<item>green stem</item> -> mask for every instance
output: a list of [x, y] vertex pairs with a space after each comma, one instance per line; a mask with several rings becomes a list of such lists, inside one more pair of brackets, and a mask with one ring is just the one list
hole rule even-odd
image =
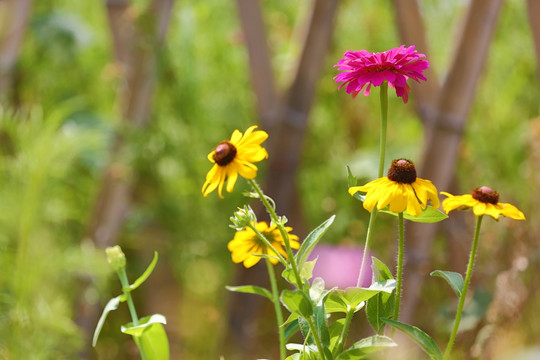
[[[124, 290], [124, 296], [125, 294], [129, 310], [132, 320], [134, 326], [137, 326], [139, 323], [139, 321], [135, 308], [130, 292]], [[128, 288], [129, 284], [125, 268], [122, 268], [117, 271], [123, 288]]]
[[[380, 89], [381, 122], [380, 120], [379, 163], [378, 176], [379, 178], [383, 177], [384, 169], [386, 146], [387, 123], [388, 111], [388, 84], [386, 81], [381, 84]], [[357, 287], [361, 287], [361, 283], [364, 272], [364, 266], [367, 260], [367, 255], [370, 248], [370, 241], [372, 236], [373, 228], [376, 216], [377, 210], [375, 207], [371, 212], [370, 216], [366, 239], [360, 271], [358, 280]]]
[[[393, 320], [398, 322], [399, 316], [401, 295], [402, 293], [403, 265], [404, 249], [404, 221], [403, 212], [398, 214], [399, 241], [398, 248], [398, 257], [396, 275], [397, 280], [396, 287], [395, 303]], [[395, 330], [393, 327], [392, 336]]]
[[269, 276], [273, 298], [274, 308], [275, 308], [276, 318], [278, 329], [279, 334], [280, 352], [280, 359], [283, 360], [286, 358], [285, 337], [283, 323], [283, 315], [279, 299], [279, 293], [277, 284], [276, 280], [275, 271], [273, 266], [269, 259], [265, 259]]
[[476, 229], [475, 230], [472, 247], [470, 253], [468, 266], [466, 271], [466, 275], [463, 286], [459, 302], [455, 320], [451, 335], [448, 344], [444, 353], [443, 360], [445, 360], [449, 358], [458, 330], [463, 310], [465, 300], [472, 275], [476, 254], [480, 229], [482, 223], [483, 215], [477, 217]]
[[311, 333], [315, 341], [318, 350], [322, 360], [325, 360], [325, 355], [323, 346], [318, 333], [317, 330], [315, 323], [313, 321], [312, 317], [305, 318], [308, 323], [310, 330], [311, 328]]
[[381, 84], [380, 89], [380, 100], [381, 110], [380, 133], [380, 152], [379, 167], [378, 176], [379, 178], [383, 177], [384, 172], [384, 168], [386, 145], [387, 122], [388, 110], [388, 84], [386, 81]]
[[265, 236], [260, 232], [257, 229], [253, 224], [248, 225], [248, 227], [252, 229], [260, 240], [264, 242], [266, 246], [270, 248], [276, 255], [282, 264], [286, 267], [287, 263], [285, 259], [277, 250]]
[[365, 243], [359, 275], [357, 282], [357, 287], [362, 287], [362, 282], [365, 270], [365, 265], [367, 261], [367, 257], [369, 252], [370, 245], [373, 233], [373, 229], [376, 217], [378, 211], [375, 206], [370, 214], [369, 222], [367, 231], [366, 236], [366, 241]]
[[334, 357], [338, 356], [343, 350], [348, 334], [349, 329], [351, 324], [354, 313], [355, 308], [349, 308], [347, 313], [346, 314], [344, 325], [337, 345], [333, 353]]
[[[126, 300], [132, 320], [133, 325], [136, 326], [139, 324], [139, 319], [137, 315], [135, 307], [129, 290], [123, 290], [124, 295], [126, 296]], [[124, 267], [123, 267], [119, 269], [118, 268], [117, 272], [123, 289], [127, 289], [129, 287], [129, 283], [126, 271]], [[147, 357], [143, 348], [141, 344], [134, 338], [139, 348], [142, 360], [147, 360]]]
[[249, 179], [248, 181], [258, 195], [261, 201], [265, 207], [270, 216], [273, 223], [275, 223], [281, 234], [285, 244], [285, 249], [293, 272], [298, 286], [301, 290], [303, 287], [303, 282], [300, 277], [298, 269], [290, 244], [288, 233], [283, 224], [279, 219], [275, 211], [274, 207], [271, 206], [268, 200], [260, 187], [253, 179]]

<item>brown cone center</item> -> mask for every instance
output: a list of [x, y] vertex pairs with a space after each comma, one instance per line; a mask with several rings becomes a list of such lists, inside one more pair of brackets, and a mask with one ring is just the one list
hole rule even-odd
[[416, 180], [416, 172], [414, 164], [410, 160], [404, 159], [396, 159], [392, 161], [392, 163], [387, 174], [388, 179], [395, 182], [406, 184], [413, 184]]
[[473, 190], [471, 194], [473, 198], [479, 201], [484, 203], [497, 204], [499, 200], [499, 193], [495, 191], [489, 187], [485, 186], [483, 186], [473, 189]]
[[213, 156], [214, 161], [220, 166], [225, 166], [233, 161], [237, 153], [237, 149], [233, 144], [228, 141], [223, 141], [215, 148], [215, 152]]

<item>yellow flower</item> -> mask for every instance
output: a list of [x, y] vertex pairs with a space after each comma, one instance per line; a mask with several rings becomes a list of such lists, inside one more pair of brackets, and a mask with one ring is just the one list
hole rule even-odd
[[[242, 263], [247, 269], [258, 263], [261, 257], [256, 255], [266, 254], [274, 257], [269, 258], [272, 264], [276, 264], [280, 261], [276, 258], [276, 253], [263, 242], [252, 229], [248, 227], [244, 230], [236, 232], [234, 239], [228, 243], [228, 248], [231, 252], [232, 259], [234, 263]], [[270, 226], [265, 222], [259, 222], [254, 226], [259, 232], [265, 236], [272, 245], [285, 259], [287, 255], [284, 247], [284, 241], [279, 230], [275, 225]], [[289, 233], [290, 246], [294, 249], [299, 249], [300, 245], [298, 236]], [[285, 227], [288, 233], [293, 229], [290, 227]]]
[[224, 140], [208, 155], [208, 159], [215, 164], [207, 174], [205, 182], [201, 191], [205, 197], [217, 188], [220, 197], [223, 198], [222, 191], [226, 179], [227, 183], [226, 191], [232, 192], [239, 174], [246, 179], [254, 179], [257, 173], [257, 168], [253, 163], [258, 162], [268, 157], [268, 153], [260, 144], [266, 140], [269, 135], [264, 131], [253, 131], [258, 126], [250, 126], [243, 135], [240, 131], [236, 130], [233, 133], [230, 140]]
[[471, 208], [476, 216], [489, 215], [497, 220], [500, 214], [501, 215], [519, 220], [525, 220], [525, 217], [523, 213], [513, 205], [506, 203], [499, 203], [499, 193], [486, 186], [481, 186], [483, 187], [476, 188], [469, 194], [455, 196], [445, 192], [440, 193], [448, 197], [443, 200], [442, 207], [447, 214], [451, 211], [460, 208], [466, 209]]
[[414, 165], [411, 161], [404, 159], [397, 159], [392, 161], [392, 164], [386, 176], [370, 182], [366, 185], [353, 187], [349, 188], [349, 192], [352, 196], [357, 192], [365, 192], [366, 194], [363, 204], [364, 208], [371, 212], [376, 204], [379, 210], [383, 209], [388, 206], [390, 211], [400, 213], [405, 211], [412, 216], [419, 216], [430, 200], [433, 207], [437, 208], [440, 203], [437, 193], [436, 187], [428, 180], [421, 179], [416, 177], [416, 171]]

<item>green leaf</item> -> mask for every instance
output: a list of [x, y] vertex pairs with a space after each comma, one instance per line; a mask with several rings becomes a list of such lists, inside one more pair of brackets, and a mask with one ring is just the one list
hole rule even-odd
[[381, 282], [375, 282], [368, 288], [359, 288], [353, 287], [345, 289], [344, 291], [338, 290], [336, 292], [338, 295], [343, 297], [343, 300], [350, 308], [355, 309], [363, 302], [364, 302], [375, 296], [381, 292], [389, 293], [390, 295], [396, 286], [396, 281], [393, 279], [389, 279]]
[[157, 263], [158, 259], [158, 253], [154, 251], [154, 256], [152, 261], [150, 264], [141, 276], [134, 281], [134, 283], [127, 287], [121, 290], [125, 291], [129, 292], [134, 290], [140, 286], [150, 275], [154, 269]]
[[155, 314], [140, 319], [139, 324], [135, 327], [132, 322], [121, 327], [123, 333], [131, 335], [142, 353], [144, 352], [146, 359], [151, 360], [169, 360], [169, 345], [166, 333], [162, 324], [166, 324], [166, 320], [164, 316], [159, 314]]
[[125, 295], [121, 295], [114, 298], [110, 299], [108, 303], [107, 303], [97, 324], [93, 337], [92, 346], [95, 347], [100, 333], [109, 312], [118, 309], [120, 302], [126, 301]]
[[243, 286], [226, 286], [226, 289], [230, 291], [242, 293], [246, 293], [260, 295], [265, 297], [273, 301], [273, 297], [271, 293], [266, 289], [258, 286], [250, 285], [247, 285]]
[[387, 266], [380, 260], [375, 257], [372, 257], [373, 282], [378, 282], [387, 280], [394, 279], [394, 278], [391, 272]]
[[292, 313], [296, 313], [305, 318], [307, 318], [313, 314], [313, 310], [311, 302], [309, 298], [303, 291], [299, 290], [286, 290], [288, 289], [282, 291], [281, 296], [281, 301], [288, 310]]
[[351, 171], [349, 166], [346, 166], [347, 170], [348, 180], [348, 185], [349, 189], [351, 187], [357, 186], [358, 181], [357, 177], [354, 176]]
[[329, 345], [330, 350], [334, 350], [335, 347], [342, 333], [345, 321], [345, 318], [340, 318], [335, 321], [331, 324], [329, 328], [330, 342], [330, 347]]
[[295, 257], [298, 267], [301, 268], [304, 263], [315, 246], [321, 238], [328, 228], [333, 222], [335, 218], [335, 215], [332, 216], [312, 231], [305, 239], [302, 243]]
[[[371, 326], [379, 334], [381, 334], [385, 325], [381, 320], [381, 318], [391, 318], [393, 315], [395, 299], [392, 293], [382, 291], [366, 301], [366, 315]], [[393, 277], [389, 269], [383, 262], [372, 256], [373, 281], [387, 284], [387, 285], [392, 283], [385, 283], [388, 281], [394, 281]], [[393, 286], [395, 287], [395, 282]]]
[[[420, 215], [416, 217], [410, 215], [405, 212], [403, 214], [405, 219], [415, 222], [426, 223], [434, 223], [439, 222], [448, 218], [448, 216], [439, 210], [429, 205], [420, 213]], [[400, 213], [390, 211], [385, 209], [383, 209], [378, 211], [380, 212], [396, 216]]]
[[[301, 278], [307, 280], [311, 279], [314, 267], [316, 263], [317, 259], [312, 260], [304, 262], [300, 268], [299, 266], [299, 274]], [[301, 288], [301, 285], [296, 283], [296, 278], [292, 269], [289, 265], [288, 267], [284, 269], [281, 275], [285, 280], [294, 285]]]
[[[300, 328], [298, 320], [298, 315], [294, 320], [290, 321], [290, 323], [284, 330], [284, 336], [286, 341], [300, 330]], [[288, 319], [287, 322], [282, 325], [283, 326], [288, 323]], [[291, 314], [291, 316], [295, 315], [296, 314]]]
[[437, 276], [445, 279], [452, 288], [458, 297], [461, 297], [464, 282], [463, 278], [461, 274], [456, 272], [437, 270], [430, 272], [430, 276]]
[[422, 330], [416, 327], [396, 321], [387, 319], [382, 319], [382, 321], [397, 329], [401, 331], [411, 338], [415, 342], [429, 355], [431, 359], [436, 360], [442, 360], [442, 354], [440, 350], [434, 340]]
[[375, 352], [392, 347], [398, 346], [391, 338], [384, 336], [378, 335], [362, 339], [353, 344], [350, 348], [341, 353], [335, 360], [353, 360], [364, 359], [366, 355]]
[[330, 336], [326, 316], [325, 310], [323, 305], [319, 305], [321, 306], [317, 306], [313, 309], [314, 311], [314, 320], [316, 329], [319, 335], [321, 341], [324, 348], [328, 348], [330, 345]]

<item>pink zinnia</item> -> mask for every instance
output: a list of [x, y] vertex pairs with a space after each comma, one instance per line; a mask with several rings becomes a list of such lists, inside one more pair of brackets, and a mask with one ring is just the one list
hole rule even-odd
[[339, 87], [339, 89], [346, 85], [346, 92], [356, 97], [362, 89], [365, 96], [370, 95], [371, 85], [380, 86], [384, 81], [388, 81], [389, 86], [395, 88], [397, 96], [402, 98], [404, 103], [407, 103], [410, 89], [406, 81], [410, 78], [418, 82], [420, 79], [426, 81], [427, 79], [422, 75], [422, 71], [429, 67], [429, 61], [420, 59], [425, 57], [425, 55], [416, 51], [414, 46], [406, 47], [402, 44], [400, 47], [391, 49], [387, 51], [379, 53], [371, 53], [365, 50], [355, 51], [346, 51], [343, 59], [333, 66], [340, 68], [343, 72], [334, 77], [336, 83], [343, 82]]

